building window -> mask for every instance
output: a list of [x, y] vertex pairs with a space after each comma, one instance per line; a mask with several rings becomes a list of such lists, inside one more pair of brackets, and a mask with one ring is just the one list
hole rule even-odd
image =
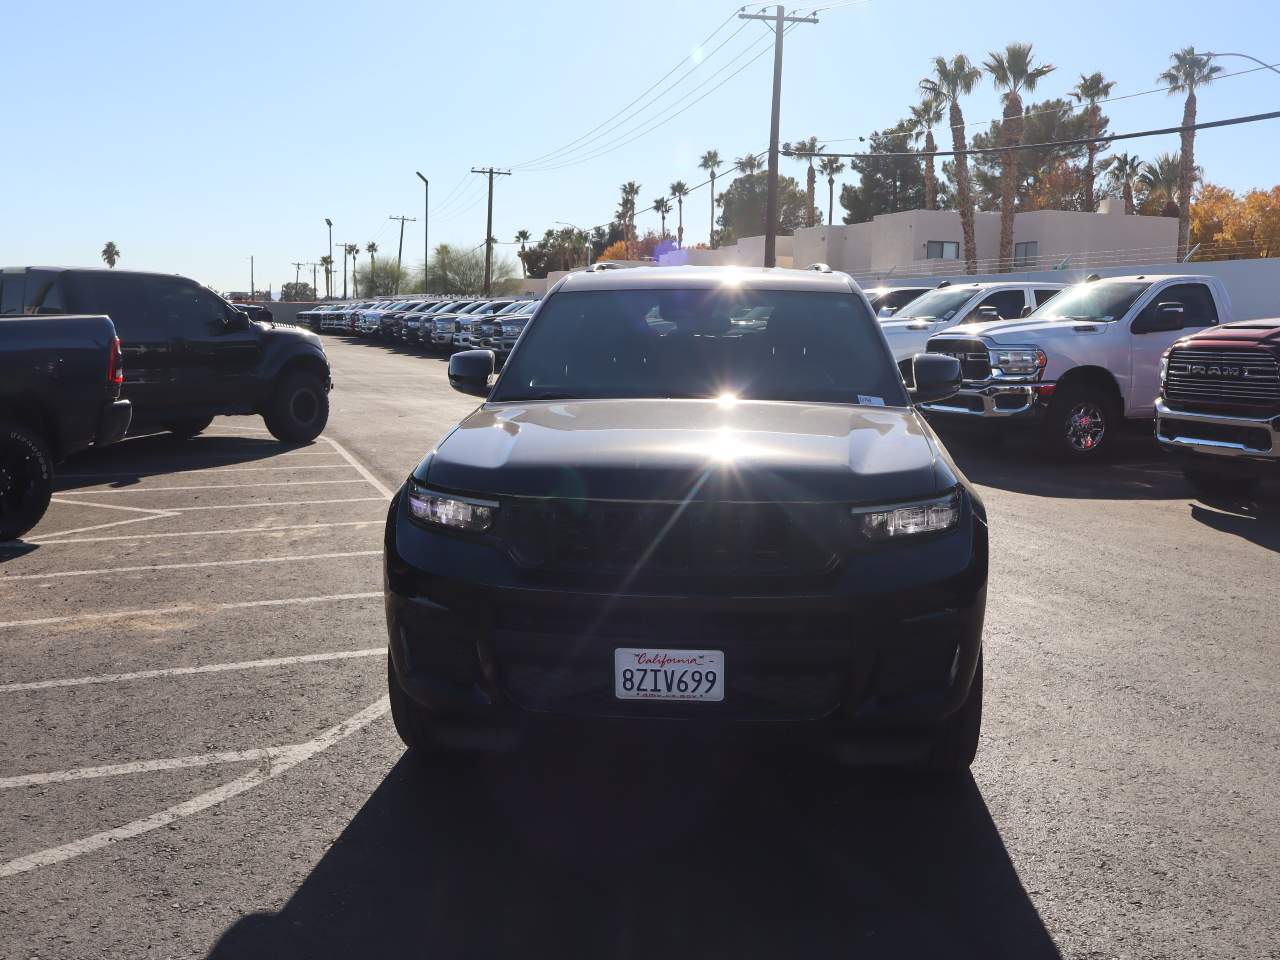
[[1014, 248], [1014, 267], [1029, 266], [1036, 262], [1038, 258], [1038, 241], [1015, 243]]
[[959, 242], [949, 241], [926, 241], [926, 259], [959, 259]]

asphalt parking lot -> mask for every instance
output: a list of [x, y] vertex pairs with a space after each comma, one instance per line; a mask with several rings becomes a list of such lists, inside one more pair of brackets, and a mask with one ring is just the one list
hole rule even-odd
[[643, 737], [546, 735], [519, 754], [425, 775], [406, 758], [387, 716], [379, 554], [389, 492], [472, 401], [448, 390], [442, 362], [402, 348], [328, 339], [337, 385], [327, 434], [308, 447], [281, 447], [254, 418], [222, 418], [200, 438], [137, 437], [65, 464], [53, 506], [24, 548], [0, 549], [0, 957], [727, 956], [1280, 958], [1280, 839], [1277, 585], [1280, 581], [1280, 485], [1271, 480], [1256, 503], [1201, 503], [1141, 433], [1128, 438], [1114, 464], [1072, 471], [1044, 462], [1019, 442], [994, 451], [957, 438], [952, 451], [986, 498], [992, 526], [984, 740], [971, 777], [943, 784], [876, 770], [834, 770], [796, 756], [686, 744], [668, 724]]

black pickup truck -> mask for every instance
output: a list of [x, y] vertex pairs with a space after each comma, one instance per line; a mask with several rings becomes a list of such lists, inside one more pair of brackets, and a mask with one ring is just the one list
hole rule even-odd
[[168, 430], [185, 438], [199, 433], [218, 415], [261, 415], [274, 437], [292, 443], [309, 442], [319, 435], [327, 421], [331, 381], [329, 365], [319, 338], [305, 330], [254, 321], [241, 310], [193, 280], [173, 275], [102, 269], [11, 267], [0, 270], [4, 293], [0, 314], [88, 313], [109, 315], [123, 343], [125, 378], [122, 395], [132, 402], [134, 425]]
[[[124, 436], [131, 420], [131, 404], [120, 398], [122, 383], [121, 345], [111, 320], [105, 316], [49, 316], [0, 316], [0, 541], [20, 537], [38, 523], [48, 506], [53, 486], [53, 465], [78, 450], [112, 443]], [[7, 282], [0, 282], [0, 302], [11, 292]]]

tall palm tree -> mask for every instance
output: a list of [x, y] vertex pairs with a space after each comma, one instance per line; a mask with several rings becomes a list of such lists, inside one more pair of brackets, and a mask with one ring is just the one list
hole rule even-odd
[[333, 257], [330, 255], [322, 255], [320, 264], [324, 270], [326, 282], [326, 297], [332, 297], [332, 279]]
[[635, 253], [633, 247], [636, 240], [636, 234], [634, 222], [636, 211], [636, 202], [641, 186], [634, 181], [628, 181], [620, 186], [621, 198], [619, 210], [619, 219], [623, 226], [624, 232], [624, 238], [628, 247], [628, 257], [632, 259]]
[[750, 153], [734, 160], [734, 165], [735, 169], [744, 174], [749, 175], [753, 174], [759, 170], [761, 163], [760, 159], [754, 154]]
[[1180, 215], [1180, 205], [1178, 201], [1181, 191], [1181, 156], [1179, 152], [1158, 154], [1154, 161], [1143, 164], [1136, 180], [1142, 186], [1144, 194], [1144, 204], [1148, 203], [1160, 206], [1160, 215], [1167, 216]]
[[520, 244], [520, 249], [518, 257], [520, 259], [522, 271], [522, 277], [527, 279], [527, 268], [525, 260], [526, 254], [526, 244], [531, 238], [531, 233], [526, 229], [522, 229], [516, 232], [514, 240]]
[[372, 277], [375, 266], [375, 256], [378, 249], [378, 243], [371, 241], [366, 244], [365, 250], [369, 254], [371, 266], [370, 275]]
[[933, 63], [933, 75], [920, 81], [919, 88], [927, 97], [948, 105], [948, 121], [951, 129], [953, 149], [956, 153], [954, 167], [957, 190], [957, 202], [961, 219], [966, 270], [970, 273], [977, 273], [974, 204], [969, 177], [967, 156], [964, 152], [966, 145], [964, 118], [959, 103], [959, 98], [972, 92], [981, 77], [981, 71], [963, 54], [957, 54], [949, 61], [942, 57], [935, 57]]
[[121, 255], [118, 247], [114, 242], [108, 241], [104, 246], [101, 252], [101, 258], [107, 264], [109, 268], [113, 269]]
[[[1171, 66], [1158, 77], [1158, 81], [1167, 85], [1169, 94], [1186, 93], [1182, 127], [1194, 126], [1196, 120], [1196, 89], [1211, 82], [1223, 68], [1213, 63], [1211, 57], [1197, 54], [1193, 47], [1187, 47], [1171, 55]], [[1196, 170], [1194, 155], [1195, 131], [1187, 129], [1181, 133], [1180, 170], [1177, 201], [1179, 212], [1178, 255], [1180, 259], [1186, 255], [1190, 233], [1190, 205]]]
[[351, 257], [351, 270], [352, 292], [352, 297], [358, 297], [358, 283], [356, 273], [356, 259], [359, 252], [359, 247], [357, 243], [344, 244], [345, 255]]
[[[1021, 144], [1025, 121], [1021, 95], [1021, 91], [1033, 92], [1039, 80], [1053, 71], [1055, 67], [1049, 64], [1034, 65], [1031, 43], [1009, 43], [1003, 52], [992, 52], [982, 67], [992, 76], [996, 89], [1005, 91], [1001, 97], [1004, 106], [1001, 133], [1002, 146], [1013, 147]], [[1018, 176], [1018, 154], [1016, 150], [1007, 150], [1001, 158], [1001, 227], [999, 252], [1000, 270], [1011, 269], [1013, 256], [1013, 234]]]
[[[1102, 114], [1097, 102], [1108, 97], [1115, 86], [1115, 82], [1106, 80], [1101, 72], [1095, 72], [1089, 75], [1081, 74], [1079, 81], [1069, 94], [1078, 102], [1088, 104], [1085, 111], [1087, 126], [1087, 136], [1093, 139], [1102, 135]], [[1096, 209], [1095, 183], [1099, 145], [1094, 139], [1088, 145], [1084, 173], [1085, 208], [1089, 213]]]
[[814, 227], [817, 216], [815, 206], [816, 178], [815, 159], [814, 154], [819, 152], [823, 149], [816, 137], [812, 136], [803, 140], [792, 142], [784, 143], [782, 150], [790, 155], [801, 154], [809, 154], [805, 156], [795, 156], [797, 160], [807, 163], [807, 201], [806, 226]]
[[822, 173], [826, 175], [829, 187], [828, 220], [829, 227], [833, 222], [834, 189], [835, 177], [845, 170], [845, 162], [838, 157], [828, 156], [820, 158], [819, 167]]
[[715, 182], [718, 169], [723, 163], [717, 150], [712, 149], [704, 153], [699, 163], [699, 168], [709, 172], [710, 178], [710, 194], [711, 198], [710, 221], [710, 232], [709, 243], [712, 248], [717, 247], [715, 231]]
[[677, 235], [677, 247], [683, 247], [683, 199], [689, 192], [686, 184], [682, 180], [677, 180], [671, 184], [669, 188], [671, 196], [676, 199], [677, 203], [678, 222]]
[[911, 107], [910, 128], [913, 141], [919, 143], [923, 138], [925, 159], [925, 210], [934, 210], [937, 206], [937, 183], [935, 167], [935, 156], [937, 148], [932, 129], [943, 120], [943, 104], [941, 100], [926, 95], [919, 104]]
[[1125, 215], [1134, 215], [1136, 211], [1134, 199], [1134, 185], [1142, 171], [1144, 165], [1138, 157], [1125, 153], [1119, 153], [1106, 158], [1100, 165], [1107, 173], [1112, 187], [1120, 189], [1124, 204]]
[[659, 213], [661, 219], [660, 238], [665, 239], [667, 235], [665, 224], [665, 218], [672, 208], [669, 199], [664, 195], [654, 200], [652, 207], [654, 211]]

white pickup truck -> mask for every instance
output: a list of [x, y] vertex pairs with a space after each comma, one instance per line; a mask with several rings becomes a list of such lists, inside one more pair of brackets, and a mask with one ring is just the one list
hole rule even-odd
[[1023, 317], [1056, 295], [1065, 285], [1060, 283], [1007, 281], [957, 284], [947, 282], [909, 302], [889, 318], [881, 318], [881, 327], [904, 377], [909, 377], [911, 357], [923, 351], [930, 337], [952, 327], [964, 324], [988, 323]]
[[1154, 419], [1162, 355], [1176, 340], [1195, 330], [1233, 320], [1228, 293], [1219, 278], [1194, 275], [1137, 275], [1088, 280], [1068, 288], [1025, 319], [953, 328], [928, 340], [927, 350], [959, 358], [964, 379], [961, 392], [942, 402], [921, 405], [931, 417], [1013, 422], [1036, 420], [1048, 450], [1070, 459], [1093, 459], [1106, 452], [1120, 419]]

